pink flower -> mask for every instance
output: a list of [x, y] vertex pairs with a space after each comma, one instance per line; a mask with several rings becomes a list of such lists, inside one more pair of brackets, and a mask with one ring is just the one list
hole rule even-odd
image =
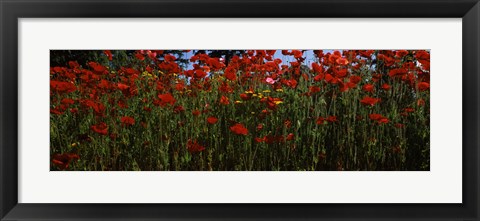
[[268, 77], [267, 79], [266, 77], [266, 82], [270, 84], [274, 84], [276, 81], [272, 78]]

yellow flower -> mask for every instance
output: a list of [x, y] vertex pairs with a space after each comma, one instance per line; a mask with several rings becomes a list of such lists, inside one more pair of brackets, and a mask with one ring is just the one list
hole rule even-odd
[[270, 93], [272, 91], [268, 90], [263, 90], [263, 93]]
[[257, 97], [259, 95], [255, 94], [252, 94], [252, 97]]
[[253, 94], [254, 92], [250, 90], [249, 91], [245, 91], [246, 94]]
[[284, 102], [282, 101], [274, 101], [274, 102], [276, 105], [281, 104]]
[[244, 102], [238, 100], [234, 102], [236, 103], [234, 104], [239, 104]]
[[277, 92], [283, 92], [283, 89], [279, 88], [281, 89], [276, 89]]

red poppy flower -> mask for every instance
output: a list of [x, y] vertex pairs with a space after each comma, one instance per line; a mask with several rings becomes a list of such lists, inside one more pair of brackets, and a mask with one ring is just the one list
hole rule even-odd
[[177, 58], [175, 56], [168, 54], [166, 54], [164, 58], [165, 61], [168, 62], [172, 62], [176, 60]]
[[224, 77], [225, 75], [225, 78], [229, 79], [227, 80], [235, 81], [237, 76], [236, 73], [235, 69], [231, 67], [227, 67], [225, 70]]
[[294, 140], [294, 136], [295, 137], [293, 133], [289, 133], [286, 138], [287, 142], [288, 141]]
[[121, 83], [118, 83], [117, 86], [119, 89], [123, 91], [124, 90], [130, 89], [129, 88], [129, 86], [125, 84]]
[[404, 111], [407, 113], [411, 113], [415, 111], [414, 108], [408, 107], [403, 109], [405, 110]]
[[93, 131], [99, 134], [103, 135], [107, 135], [108, 133], [108, 127], [106, 123], [102, 122], [96, 125], [92, 125], [91, 128]]
[[218, 119], [218, 118], [211, 116], [207, 118], [207, 122], [210, 124], [214, 124], [217, 123]]
[[89, 62], [88, 64], [92, 69], [93, 67], [93, 72], [96, 74], [100, 75], [105, 73], [107, 69], [103, 66], [95, 62]]
[[338, 121], [336, 116], [331, 116], [327, 117], [326, 121], [331, 122], [329, 123], [337, 122]]
[[224, 105], [228, 105], [230, 103], [228, 98], [227, 97], [222, 95], [222, 97], [220, 99], [220, 103]]
[[79, 156], [77, 154], [69, 153], [66, 153], [62, 154], [54, 154], [52, 158], [52, 163], [60, 169], [62, 170], [67, 169], [68, 169], [70, 163], [74, 160], [79, 160]]
[[336, 60], [337, 64], [343, 65], [347, 65], [349, 63], [347, 59], [342, 57], [337, 59]]
[[70, 82], [66, 82], [51, 80], [50, 83], [50, 87], [52, 91], [59, 93], [70, 93], [75, 91], [76, 89], [75, 85], [74, 84]]
[[335, 77], [334, 77], [330, 74], [326, 74], [325, 77], [326, 82], [333, 84], [337, 84], [340, 80], [339, 78]]
[[320, 92], [321, 88], [317, 86], [310, 86], [309, 89], [310, 94], [311, 93], [315, 93]]
[[190, 138], [187, 142], [187, 149], [191, 154], [196, 153], [198, 153], [206, 149], [205, 148], [205, 147], [201, 145], [197, 142], [197, 140], [192, 141]]
[[197, 78], [203, 78], [207, 76], [207, 73], [202, 70], [197, 69], [197, 70], [194, 71], [194, 77]]
[[345, 78], [347, 75], [348, 74], [347, 69], [340, 69], [342, 70], [335, 71], [335, 76], [339, 78]]
[[362, 88], [364, 91], [369, 92], [373, 92], [374, 88], [375, 87], [371, 84], [365, 84]]
[[178, 91], [183, 91], [185, 87], [184, 83], [182, 82], [178, 82], [180, 83], [175, 84], [175, 89]]
[[386, 91], [390, 90], [391, 86], [389, 84], [385, 83], [382, 85], [382, 89]]
[[242, 93], [241, 95], [240, 93], [240, 98], [243, 100], [250, 100], [251, 98], [252, 97], [244, 93]]
[[294, 58], [298, 59], [302, 58], [303, 54], [303, 52], [299, 50], [292, 50], [292, 54], [294, 55]]
[[369, 118], [372, 120], [375, 120], [376, 121], [382, 118], [383, 116], [380, 114], [369, 114]]
[[354, 83], [355, 84], [359, 83], [361, 81], [361, 77], [359, 76], [350, 76], [350, 82]]
[[263, 129], [263, 124], [258, 124], [256, 128], [258, 132], [259, 131]]
[[314, 72], [315, 73], [320, 74], [324, 71], [323, 70], [322, 66], [316, 63], [312, 63], [312, 68]]
[[110, 50], [104, 50], [104, 54], [108, 57], [108, 60], [112, 61], [112, 54]]
[[317, 126], [318, 125], [320, 125], [324, 124], [325, 120], [326, 122], [325, 118], [321, 117], [318, 117], [316, 121]]
[[135, 53], [135, 57], [139, 60], [143, 61], [145, 59], [144, 55], [143, 55], [138, 51]]
[[323, 73], [321, 74], [319, 74], [314, 77], [314, 81], [318, 82], [324, 79], [324, 77], [325, 77]]
[[392, 69], [389, 71], [389, 75], [390, 77], [403, 76], [407, 74], [407, 70], [404, 68], [399, 68], [397, 69]]
[[71, 105], [75, 103], [76, 102], [72, 99], [68, 98], [63, 98], [65, 99], [62, 99], [61, 103], [65, 105]]
[[425, 82], [421, 82], [418, 84], [418, 88], [420, 91], [424, 91], [429, 89], [430, 85], [429, 83]]
[[267, 105], [267, 108], [271, 109], [269, 110], [274, 110], [276, 109], [278, 104], [283, 103], [282, 99], [280, 98], [276, 98], [268, 97], [267, 99], [263, 98], [262, 101], [266, 101]]
[[388, 118], [384, 117], [383, 117], [379, 119], [378, 122], [379, 124], [383, 124], [381, 123], [385, 124], [389, 122]]
[[135, 124], [135, 119], [133, 117], [125, 116], [123, 117], [121, 117], [121, 122], [123, 126], [131, 126]]
[[380, 98], [376, 98], [368, 97], [369, 96], [365, 97], [360, 101], [362, 105], [363, 104], [364, 105], [368, 105], [373, 106], [381, 100]]
[[230, 130], [234, 133], [238, 135], [247, 135], [248, 133], [248, 129], [243, 125], [239, 123], [236, 124], [230, 127]]
[[408, 53], [408, 51], [404, 50], [400, 50], [396, 51], [396, 52], [395, 56], [401, 58], [407, 55]]
[[282, 80], [282, 83], [290, 87], [291, 88], [295, 89], [298, 83], [295, 79], [290, 79], [286, 80]]
[[265, 142], [265, 137], [261, 138], [260, 137], [256, 137], [255, 140], [255, 142], [260, 143]]
[[192, 113], [192, 115], [196, 117], [197, 116], [199, 116], [201, 112], [198, 110], [193, 110]]
[[163, 106], [161, 107], [168, 105], [166, 104], [174, 105], [176, 101], [174, 97], [169, 93], [165, 94], [159, 94], [158, 97], [160, 100], [160, 106]]

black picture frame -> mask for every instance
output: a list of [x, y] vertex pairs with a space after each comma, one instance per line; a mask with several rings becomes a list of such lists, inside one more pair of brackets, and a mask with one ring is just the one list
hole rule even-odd
[[[0, 220], [188, 220], [354, 220], [479, 220], [479, 158], [479, 117], [480, 11], [480, 0], [291, 0], [141, 0], [120, 0], [116, 1], [102, 0], [0, 0], [1, 29], [0, 48], [1, 53], [0, 66], [0, 111]], [[18, 76], [17, 72], [18, 56], [18, 18], [48, 18], [76, 17], [102, 18], [167, 17], [212, 17], [216, 18], [229, 17], [325, 17], [342, 18], [363, 17], [380, 18], [384, 17], [407, 18], [436, 18], [453, 17], [462, 18], [463, 94], [462, 98], [463, 106], [463, 204], [457, 204], [28, 204], [18, 203]]]

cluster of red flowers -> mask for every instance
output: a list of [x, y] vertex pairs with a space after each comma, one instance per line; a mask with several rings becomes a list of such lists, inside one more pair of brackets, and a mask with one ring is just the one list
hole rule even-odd
[[[234, 55], [226, 62], [225, 57], [213, 57], [205, 53], [181, 52], [190, 54], [188, 66], [182, 65], [177, 55], [160, 50], [140, 50], [133, 52], [133, 64], [111, 65], [116, 59], [115, 53], [107, 50], [102, 53], [109, 62], [90, 61], [84, 66], [75, 61], [70, 61], [66, 67], [51, 67], [50, 74], [51, 114], [55, 116], [72, 115], [78, 119], [89, 118], [89, 126], [93, 136], [97, 135], [115, 137], [119, 131], [137, 127], [148, 128], [147, 120], [138, 113], [155, 111], [170, 116], [187, 114], [197, 120], [191, 121], [181, 118], [176, 126], [182, 126], [189, 122], [203, 122], [204, 126], [213, 128], [220, 123], [235, 137], [249, 137], [259, 143], [269, 144], [295, 140], [300, 134], [294, 134], [291, 120], [283, 120], [286, 130], [280, 130], [276, 125], [263, 133], [264, 124], [258, 124], [257, 120], [264, 120], [278, 112], [287, 113], [285, 109], [300, 108], [288, 106], [296, 99], [303, 97], [316, 101], [323, 99], [327, 112], [311, 111], [304, 115], [305, 120], [313, 119], [315, 126], [340, 123], [346, 115], [338, 116], [332, 107], [346, 99], [347, 95], [355, 98], [355, 102], [364, 110], [364, 114], [355, 119], [369, 118], [378, 125], [393, 125], [398, 128], [403, 127], [402, 119], [387, 113], [383, 116], [379, 107], [393, 96], [393, 90], [403, 93], [428, 93], [430, 86], [430, 52], [425, 50], [348, 50], [327, 52], [320, 50], [282, 50], [281, 55], [275, 50], [246, 50], [242, 55]], [[74, 159], [79, 159], [78, 155], [65, 153], [53, 155], [53, 163], [62, 169], [68, 168], [68, 164]], [[204, 143], [198, 135], [183, 143], [191, 154], [202, 152], [209, 147], [199, 144]], [[398, 104], [403, 117], [415, 111], [414, 107], [426, 105], [422, 98], [414, 96], [416, 103]], [[218, 114], [229, 108], [243, 110], [241, 116], [251, 114], [250, 120], [236, 116], [223, 116]], [[307, 52], [314, 56], [311, 63], [306, 62]], [[304, 123], [302, 119], [295, 119], [293, 124], [300, 125]], [[317, 104], [312, 104], [311, 108], [318, 108]], [[196, 99], [200, 102], [190, 102]], [[240, 113], [232, 111], [227, 113]]]

